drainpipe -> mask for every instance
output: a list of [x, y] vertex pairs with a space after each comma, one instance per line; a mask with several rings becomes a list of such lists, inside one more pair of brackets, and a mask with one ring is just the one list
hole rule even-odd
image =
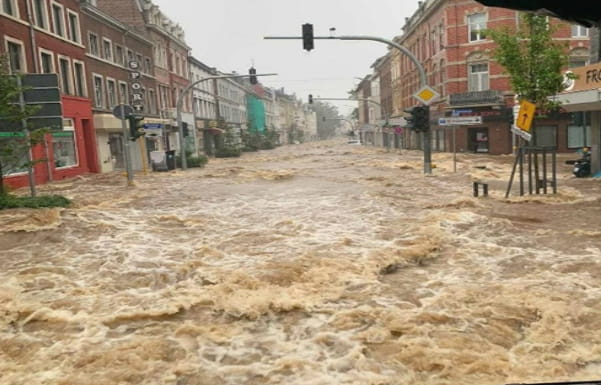
[[32, 55], [34, 67], [34, 73], [40, 73], [39, 63], [38, 59], [37, 50], [37, 45], [36, 41], [33, 14], [31, 7], [31, 3], [27, 0], [26, 5], [27, 13], [27, 17], [29, 24], [30, 39], [31, 45]]

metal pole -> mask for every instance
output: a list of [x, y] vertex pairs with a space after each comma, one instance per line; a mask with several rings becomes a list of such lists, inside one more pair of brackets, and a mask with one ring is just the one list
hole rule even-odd
[[[31, 196], [34, 197], [36, 196], [36, 189], [34, 172], [33, 168], [33, 164], [31, 140], [30, 133], [27, 127], [27, 119], [22, 119], [21, 123], [23, 132], [27, 146], [28, 173], [29, 184], [30, 188]], [[21, 91], [19, 94], [19, 102], [21, 111], [25, 111], [25, 100], [24, 93]], [[19, 89], [23, 88], [22, 87], [22, 81], [20, 77], [17, 77], [17, 80]]]
[[453, 146], [453, 153], [454, 169], [454, 173], [458, 172], [457, 171], [457, 160], [456, 141], [456, 126], [453, 126], [452, 128], [453, 132], [453, 136], [452, 140]]
[[[228, 75], [212, 76], [200, 79], [188, 85], [178, 96], [176, 106], [176, 110], [177, 124], [179, 133], [180, 147], [180, 155], [182, 159], [182, 170], [187, 170], [187, 162], [185, 154], [184, 132], [183, 129], [181, 108], [182, 108], [184, 97], [193, 87], [200, 83], [204, 81], [215, 79], [240, 78], [247, 78], [251, 76], [250, 74], [246, 75]], [[271, 76], [278, 75], [275, 73], [270, 73], [266, 74], [258, 74], [252, 75], [257, 77], [262, 76]]]
[[124, 163], [125, 161], [127, 180], [127, 185], [132, 187], [134, 178], [133, 168], [131, 160], [130, 146], [130, 142], [128, 129], [125, 117], [125, 106], [122, 102], [120, 105], [120, 114], [122, 118], [121, 121], [122, 125], [123, 143]]

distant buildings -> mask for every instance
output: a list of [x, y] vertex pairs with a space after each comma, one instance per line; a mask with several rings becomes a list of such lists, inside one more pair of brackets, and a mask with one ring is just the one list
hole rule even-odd
[[[153, 153], [181, 149], [176, 122], [176, 102], [188, 86], [204, 78], [227, 74], [192, 56], [183, 28], [167, 16], [150, 0], [5, 0], [0, 3], [0, 54], [8, 56], [11, 71], [17, 73], [57, 73], [59, 78], [63, 115], [63, 130], [48, 135], [47, 146], [33, 149], [33, 159], [49, 159], [34, 166], [36, 182], [41, 183], [87, 173], [108, 172], [125, 168], [124, 144], [129, 142], [134, 170], [149, 169]], [[186, 152], [193, 154], [212, 154], [221, 143], [226, 130], [231, 130], [239, 136], [245, 130], [261, 131], [270, 130], [277, 131], [283, 144], [316, 137], [316, 123], [302, 103], [282, 91], [252, 85], [240, 79], [218, 79], [198, 82], [182, 99], [182, 119], [184, 126]], [[124, 133], [121, 120], [114, 116], [113, 109], [120, 104], [139, 106], [136, 114], [144, 117], [146, 135], [134, 143]], [[8, 183], [14, 186], [27, 185], [26, 169], [7, 176]], [[0, 141], [9, 141], [15, 134], [7, 128], [0, 127]]]

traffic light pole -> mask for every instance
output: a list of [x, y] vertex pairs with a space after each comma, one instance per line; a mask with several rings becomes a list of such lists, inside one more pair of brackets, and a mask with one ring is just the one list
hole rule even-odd
[[134, 175], [131, 157], [130, 134], [127, 125], [128, 120], [125, 117], [125, 105], [121, 103], [120, 108], [121, 120], [123, 137], [124, 161], [126, 167], [127, 181], [127, 186], [133, 186]]
[[[427, 86], [427, 79], [425, 69], [414, 54], [406, 48], [393, 41], [374, 36], [352, 35], [347, 36], [328, 36], [312, 37], [316, 40], [331, 40], [374, 41], [386, 44], [399, 50], [403, 54], [407, 56], [415, 65], [418, 71], [420, 79], [420, 86], [423, 87]], [[424, 149], [424, 174], [431, 174], [432, 170], [431, 151], [431, 133], [428, 123], [428, 127], [423, 136], [424, 141], [423, 145]], [[303, 36], [285, 36], [281, 37], [271, 36], [267, 36], [263, 39], [270, 40], [302, 40]]]
[[178, 96], [176, 105], [176, 109], [177, 123], [179, 134], [181, 163], [182, 165], [182, 170], [187, 170], [187, 161], [185, 151], [184, 132], [182, 118], [182, 113], [181, 111], [184, 99], [188, 92], [195, 86], [202, 82], [210, 80], [221, 79], [244, 78], [249, 78], [252, 76], [260, 77], [261, 76], [273, 76], [278, 75], [275, 73], [270, 73], [266, 74], [256, 74], [234, 75], [226, 75], [212, 76], [200, 79], [188, 85]]

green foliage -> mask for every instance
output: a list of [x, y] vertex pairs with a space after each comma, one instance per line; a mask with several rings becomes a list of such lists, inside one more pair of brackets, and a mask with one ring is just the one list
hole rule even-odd
[[534, 103], [542, 110], [550, 110], [559, 106], [549, 98], [561, 92], [566, 88], [562, 71], [568, 64], [567, 44], [553, 39], [553, 34], [556, 28], [549, 24], [546, 17], [530, 13], [523, 14], [520, 31], [515, 32], [508, 29], [486, 31], [498, 45], [493, 57], [504, 67], [510, 78], [513, 91], [519, 96], [520, 100], [527, 100]]
[[[186, 151], [186, 155], [187, 167], [191, 168], [198, 167], [202, 168], [203, 167], [208, 163], [208, 157], [203, 155], [199, 156], [192, 156], [192, 152], [190, 151]], [[176, 155], [176, 167], [180, 168], [181, 166], [181, 159], [182, 159], [180, 155]]]
[[[29, 131], [29, 139], [24, 135], [19, 134], [7, 139], [0, 140], [0, 195], [6, 191], [4, 183], [4, 176], [24, 169], [28, 169], [39, 163], [46, 162], [45, 158], [34, 161], [29, 161], [27, 155], [33, 147], [44, 143], [45, 135], [49, 132], [46, 128]], [[19, 85], [19, 75], [11, 75], [9, 70], [7, 56], [0, 56], [0, 117], [11, 123], [18, 123], [26, 119], [40, 109], [40, 106], [29, 106], [22, 108], [18, 103], [20, 95], [25, 89]]]
[[239, 145], [236, 140], [234, 133], [232, 129], [228, 127], [225, 131], [223, 138], [223, 142], [221, 146], [216, 150], [215, 156], [220, 158], [231, 157], [239, 157], [242, 152]]
[[32, 197], [17, 196], [9, 194], [0, 194], [0, 210], [14, 208], [39, 208], [62, 207], [68, 207], [72, 202], [67, 198], [59, 195], [55, 195]]
[[261, 146], [261, 138], [259, 134], [254, 132], [250, 132], [247, 130], [243, 130], [241, 133], [242, 151], [247, 152], [251, 152], [258, 151]]

